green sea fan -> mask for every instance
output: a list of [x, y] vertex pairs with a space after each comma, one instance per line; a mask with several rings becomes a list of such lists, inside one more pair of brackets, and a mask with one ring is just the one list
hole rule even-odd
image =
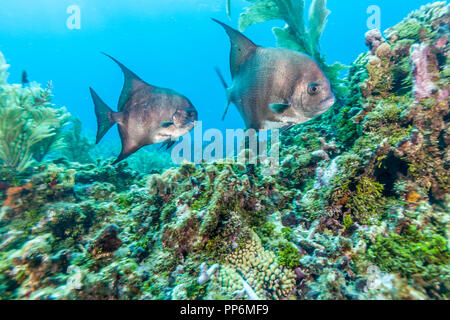
[[9, 67], [8, 63], [7, 65], [6, 62], [6, 61], [2, 53], [0, 51], [0, 85], [5, 84], [8, 76], [7, 70]]
[[20, 173], [26, 170], [31, 164], [33, 160], [42, 161], [45, 156], [54, 151], [63, 147], [62, 132], [64, 128], [69, 122], [70, 115], [65, 108], [55, 108], [51, 102], [52, 97], [51, 92], [51, 83], [48, 84], [46, 88], [42, 88], [38, 83], [32, 83], [28, 88], [18, 84], [7, 84], [6, 79], [7, 75], [6, 71], [8, 67], [2, 54], [0, 52], [0, 165], [4, 168], [13, 172]]
[[2, 104], [0, 107], [0, 158], [7, 169], [13, 170], [19, 173], [24, 171], [32, 162], [33, 153], [32, 148], [41, 141], [54, 135], [52, 128], [46, 125], [37, 125], [30, 120], [26, 111], [22, 108], [15, 106], [9, 107]]
[[50, 128], [53, 134], [43, 139], [32, 147], [33, 158], [39, 162], [43, 160], [45, 156], [53, 152], [66, 148], [66, 143], [63, 137], [63, 131], [66, 125], [69, 123], [70, 115], [65, 108], [60, 108], [56, 109], [51, 107], [40, 107], [33, 110], [30, 114], [36, 127]]
[[310, 28], [307, 28], [304, 17], [305, 5], [305, 0], [246, 0], [252, 3], [240, 16], [239, 23], [239, 29], [243, 32], [250, 26], [259, 23], [274, 20], [284, 20], [287, 25], [283, 28], [273, 28], [273, 32], [277, 39], [277, 45], [295, 50], [301, 51], [315, 58], [321, 63], [322, 60], [319, 49], [319, 40], [325, 28], [328, 16], [331, 12], [326, 7], [327, 0], [313, 0], [309, 12], [308, 23]]
[[327, 19], [331, 11], [326, 8], [327, 0], [314, 0], [310, 8], [309, 15], [309, 34], [310, 42], [313, 48], [319, 48], [319, 41], [327, 23]]
[[247, 0], [254, 4], [248, 7], [247, 7], [245, 12], [241, 13], [239, 21], [239, 30], [242, 32], [246, 30], [249, 27], [255, 24], [272, 20], [282, 19], [282, 15], [278, 6], [275, 0]]

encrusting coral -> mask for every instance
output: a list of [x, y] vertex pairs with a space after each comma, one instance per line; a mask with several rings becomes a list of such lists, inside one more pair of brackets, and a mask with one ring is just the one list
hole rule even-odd
[[[0, 298], [5, 299], [443, 299], [449, 299], [450, 280], [449, 221], [449, 151], [448, 62], [450, 46], [448, 42], [449, 6], [444, 2], [436, 2], [421, 8], [385, 32], [371, 31], [366, 36], [368, 52], [360, 55], [351, 66], [346, 82], [349, 92], [331, 109], [318, 118], [285, 131], [280, 138], [280, 172], [272, 176], [265, 175], [261, 166], [230, 159], [195, 165], [187, 161], [176, 167], [148, 175], [134, 170], [125, 162], [113, 166], [109, 160], [81, 164], [64, 159], [47, 160], [34, 165], [33, 171], [15, 180], [13, 185], [0, 184], [0, 195], [3, 201], [0, 213]], [[4, 78], [4, 65], [0, 64], [0, 79]]]

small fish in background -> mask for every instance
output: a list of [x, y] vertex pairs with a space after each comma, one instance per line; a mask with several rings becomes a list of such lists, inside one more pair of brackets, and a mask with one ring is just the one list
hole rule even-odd
[[23, 88], [24, 88], [29, 86], [29, 82], [27, 73], [24, 69], [22, 72], [21, 79], [21, 83]]
[[159, 143], [164, 143], [168, 150], [175, 142], [171, 140], [179, 137], [190, 131], [195, 125], [198, 118], [198, 114], [195, 108], [187, 98], [170, 89], [157, 87], [146, 83], [121, 63], [109, 55], [105, 54], [119, 65], [124, 74], [125, 81], [119, 101], [117, 113], [110, 109], [100, 98], [91, 87], [90, 90], [95, 107], [98, 127], [96, 143], [99, 143], [102, 138], [113, 125], [117, 122], [122, 145], [122, 150], [114, 164], [123, 160], [144, 146]]
[[303, 123], [327, 111], [335, 102], [335, 97], [331, 90], [329, 81], [316, 62], [308, 56], [299, 52], [282, 48], [266, 48], [258, 46], [238, 31], [217, 20], [212, 19], [224, 28], [231, 40], [230, 66], [233, 84], [229, 87], [218, 69], [216, 70], [227, 93], [227, 105], [223, 116], [224, 120], [230, 104], [235, 104], [245, 122], [247, 129], [266, 130], [280, 128], [286, 129], [298, 124]]

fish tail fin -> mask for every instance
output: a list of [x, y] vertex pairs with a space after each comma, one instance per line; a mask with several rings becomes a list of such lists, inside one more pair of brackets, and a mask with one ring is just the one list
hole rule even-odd
[[114, 113], [112, 109], [107, 106], [92, 88], [90, 88], [91, 95], [94, 103], [96, 116], [97, 116], [97, 122], [98, 128], [97, 132], [96, 143], [99, 143], [100, 141], [107, 132], [117, 121], [113, 118]]
[[222, 84], [225, 89], [227, 98], [227, 104], [222, 117], [222, 121], [224, 120], [229, 108], [230, 103], [230, 98], [229, 89], [227, 84], [219, 68], [217, 67], [216, 66], [215, 70]]

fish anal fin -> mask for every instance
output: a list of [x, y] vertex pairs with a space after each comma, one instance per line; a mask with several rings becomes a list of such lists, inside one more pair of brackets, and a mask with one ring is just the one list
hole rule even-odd
[[133, 139], [133, 137], [130, 137], [127, 130], [125, 126], [121, 125], [119, 125], [119, 134], [121, 139], [122, 145], [122, 149], [120, 154], [116, 160], [113, 164], [115, 164], [125, 159], [137, 151], [144, 146]]
[[259, 47], [255, 44], [240, 32], [221, 22], [215, 19], [211, 19], [222, 26], [225, 30], [229, 37], [231, 42], [230, 65], [231, 72], [233, 79], [238, 72], [240, 67], [247, 59], [251, 54]]
[[124, 145], [120, 154], [113, 164], [115, 164], [127, 158], [133, 154], [141, 148], [142, 148], [142, 146], [134, 145]]

